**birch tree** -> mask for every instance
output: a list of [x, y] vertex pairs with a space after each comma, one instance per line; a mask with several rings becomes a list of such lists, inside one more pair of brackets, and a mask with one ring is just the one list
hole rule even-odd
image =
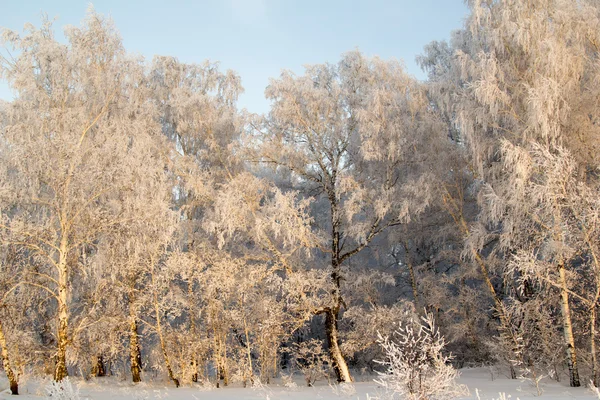
[[596, 385], [598, 372], [596, 343], [597, 307], [600, 289], [600, 271], [597, 257], [598, 249], [597, 184], [591, 187], [575, 178], [579, 174], [574, 158], [560, 148], [552, 150], [537, 146], [527, 150], [505, 143], [504, 153], [508, 171], [516, 175], [511, 181], [518, 183], [513, 193], [503, 193], [503, 210], [515, 217], [509, 220], [514, 233], [510, 238], [503, 238], [515, 253], [510, 259], [509, 270], [516, 272], [522, 285], [529, 280], [539, 283], [547, 291], [558, 291], [560, 295], [560, 308], [563, 316], [562, 329], [568, 353], [567, 361], [571, 374], [572, 382], [577, 376], [577, 358], [572, 307], [572, 303], [580, 303], [585, 307], [589, 325], [589, 353], [591, 357], [592, 379]]
[[9, 179], [3, 182], [2, 229], [12, 243], [25, 249], [41, 266], [39, 271], [27, 270], [21, 284], [37, 288], [52, 296], [57, 310], [56, 323], [57, 350], [54, 379], [60, 382], [67, 374], [67, 351], [74, 335], [91, 323], [83, 311], [75, 316], [71, 307], [74, 276], [82, 271], [84, 254], [93, 254], [96, 242], [123, 221], [123, 210], [113, 200], [120, 195], [135, 192], [135, 177], [144, 171], [128, 169], [128, 160], [144, 154], [143, 147], [152, 136], [160, 133], [160, 128], [151, 117], [151, 109], [137, 90], [144, 72], [138, 61], [126, 56], [119, 37], [111, 23], [90, 10], [81, 28], [66, 28], [67, 45], [56, 41], [50, 22], [45, 21], [40, 29], [27, 25], [23, 36], [6, 29], [3, 33], [5, 48], [2, 59], [2, 77], [7, 80], [17, 95], [6, 110], [7, 123], [2, 130], [2, 139], [11, 152], [2, 153], [3, 163], [11, 173]]
[[[593, 172], [597, 165], [597, 129], [596, 118], [598, 39], [598, 9], [595, 1], [574, 2], [557, 0], [537, 1], [470, 1], [471, 13], [463, 29], [454, 35], [452, 52], [437, 47], [445, 56], [427, 65], [436, 73], [442, 71], [436, 89], [448, 115], [456, 125], [471, 151], [474, 168], [481, 183], [479, 223], [470, 229], [467, 245], [475, 249], [469, 253], [476, 258], [484, 243], [497, 238], [496, 253], [518, 264], [520, 249], [524, 246], [539, 256], [547, 246], [543, 240], [533, 243], [538, 234], [556, 243], [568, 243], [565, 228], [565, 198], [553, 203], [543, 202], [533, 192], [553, 191], [547, 178], [553, 167], [541, 161], [540, 154], [559, 156], [554, 162], [560, 163], [565, 150], [576, 164], [577, 176], [581, 183], [596, 185]], [[553, 290], [559, 291], [563, 336], [571, 386], [580, 386], [572, 316], [572, 303], [582, 301], [571, 288], [568, 269], [584, 278], [590, 276], [584, 270], [575, 268], [574, 260], [558, 249], [546, 262], [547, 273], [558, 271]], [[531, 164], [540, 166], [539, 175], [529, 174]], [[541, 217], [532, 213], [534, 207]], [[524, 215], [517, 210], [529, 210]]]
[[326, 218], [319, 219], [319, 228], [327, 232], [331, 301], [319, 313], [324, 314], [328, 345], [338, 380], [347, 382], [352, 380], [347, 364], [339, 348], [338, 320], [344, 304], [340, 289], [343, 278], [342, 266], [368, 246], [374, 238], [391, 226], [408, 221], [427, 207], [430, 193], [427, 186], [427, 171], [422, 166], [423, 149], [430, 142], [439, 140], [440, 129], [436, 119], [430, 111], [423, 89], [404, 72], [399, 62], [366, 58], [356, 51], [345, 55], [337, 65], [328, 64], [307, 66], [304, 75], [298, 76], [286, 71], [277, 79], [273, 79], [266, 91], [267, 98], [274, 101], [263, 131], [259, 136], [260, 147], [256, 159], [268, 164], [280, 171], [288, 171], [307, 196], [316, 193], [315, 198], [324, 205]]
[[0, 265], [0, 270], [2, 278], [0, 281], [0, 296], [0, 306], [4, 311], [0, 318], [0, 352], [2, 358], [3, 368], [8, 379], [11, 394], [18, 395], [18, 374], [15, 368], [14, 360], [8, 338], [8, 320], [6, 311], [8, 307], [8, 298], [11, 293], [11, 289], [16, 283], [18, 279], [18, 275], [19, 271], [14, 259], [15, 255], [13, 246], [3, 246], [2, 257]]
[[[323, 293], [320, 282], [311, 278], [307, 272], [306, 264], [310, 258], [313, 250], [321, 242], [310, 226], [312, 219], [308, 214], [309, 200], [300, 200], [295, 192], [284, 193], [270, 182], [241, 172], [217, 192], [218, 202], [210, 209], [204, 226], [220, 251], [228, 250], [225, 259], [234, 256], [240, 261], [238, 275], [228, 280], [235, 282], [242, 277], [246, 283], [234, 283], [233, 294], [238, 297], [237, 302], [246, 337], [246, 350], [250, 352], [250, 346], [254, 344], [260, 357], [262, 379], [267, 380], [277, 357], [276, 346], [303, 325], [314, 309], [322, 306]], [[248, 366], [252, 369], [252, 357], [248, 354]]]

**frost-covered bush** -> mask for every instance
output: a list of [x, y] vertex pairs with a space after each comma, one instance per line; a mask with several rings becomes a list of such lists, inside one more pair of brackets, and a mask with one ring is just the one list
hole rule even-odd
[[327, 354], [323, 352], [322, 341], [315, 339], [311, 339], [301, 343], [293, 345], [291, 351], [292, 357], [294, 358], [296, 366], [302, 373], [306, 382], [307, 386], [312, 387], [317, 380], [328, 377], [326, 365], [330, 363], [330, 360]]
[[342, 382], [336, 385], [331, 384], [329, 385], [333, 393], [334, 394], [339, 397], [349, 398], [353, 397], [356, 393], [356, 389], [353, 383]]
[[46, 393], [46, 400], [80, 400], [79, 389], [77, 386], [72, 384], [68, 377], [59, 382], [52, 381], [45, 387]]
[[291, 375], [282, 374], [281, 377], [282, 382], [283, 386], [289, 389], [295, 389], [297, 388], [297, 384], [295, 383], [293, 379], [293, 375], [289, 374]]
[[588, 383], [588, 387], [591, 392], [599, 399], [600, 399], [600, 389], [594, 385], [593, 381], [591, 381]]
[[403, 398], [414, 400], [452, 399], [460, 397], [468, 394], [468, 388], [455, 382], [459, 375], [458, 371], [450, 364], [451, 356], [444, 355], [442, 351], [445, 345], [445, 340], [435, 325], [432, 314], [426, 314], [421, 321], [411, 321], [398, 329], [390, 336], [379, 336], [379, 343], [385, 353], [385, 359], [377, 362], [387, 368], [384, 372], [379, 372], [379, 378], [375, 381], [385, 388], [390, 399]]

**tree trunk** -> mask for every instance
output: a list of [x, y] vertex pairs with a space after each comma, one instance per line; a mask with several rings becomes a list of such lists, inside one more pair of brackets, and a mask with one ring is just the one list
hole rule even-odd
[[[190, 320], [190, 336], [192, 340], [196, 340], [196, 326], [194, 317], [193, 312], [192, 303], [193, 305], [193, 288], [191, 279], [188, 283], [188, 298], [190, 306], [188, 311]], [[195, 383], [198, 381], [198, 371], [197, 358], [195, 353], [192, 353], [190, 362], [191, 372], [191, 381]]]
[[139, 344], [138, 327], [137, 320], [135, 315], [135, 311], [133, 306], [133, 302], [130, 298], [129, 302], [130, 312], [130, 321], [129, 332], [130, 340], [129, 344], [130, 360], [130, 368], [132, 375], [132, 379], [133, 383], [137, 383], [141, 382], [141, 353]]
[[252, 384], [254, 384], [253, 366], [252, 357], [251, 347], [250, 344], [249, 331], [246, 318], [245, 311], [243, 317], [244, 330], [246, 342], [247, 357], [248, 363], [248, 370], [250, 382]]
[[215, 367], [216, 381], [216, 387], [218, 388], [220, 387], [221, 371], [220, 348], [218, 337], [217, 329], [215, 321], [215, 317], [214, 313], [211, 313], [212, 326], [213, 332], [213, 351]]
[[352, 378], [350, 374], [349, 369], [339, 346], [338, 329], [338, 320], [340, 308], [343, 303], [341, 292], [341, 269], [340, 220], [337, 199], [334, 192], [330, 192], [328, 196], [331, 208], [332, 238], [331, 249], [332, 253], [331, 258], [332, 270], [331, 277], [333, 285], [332, 296], [334, 302], [333, 306], [326, 313], [325, 328], [330, 355], [338, 382], [352, 382]]
[[[68, 374], [66, 366], [66, 353], [68, 342], [68, 318], [66, 308], [65, 300], [61, 299], [59, 302], [59, 315], [58, 340], [57, 356], [54, 376], [54, 380], [58, 382], [62, 381]], [[66, 297], [61, 294], [66, 291], [62, 288], [60, 291], [59, 297]]]
[[58, 286], [58, 325], [57, 340], [58, 342], [54, 380], [58, 382], [62, 381], [68, 374], [66, 366], [66, 352], [68, 344], [68, 284], [67, 249], [68, 245], [66, 233], [63, 233], [60, 244], [58, 271], [59, 275]]
[[179, 381], [174, 375], [173, 371], [167, 351], [162, 332], [161, 330], [158, 334], [162, 352], [164, 357], [165, 365], [166, 366], [169, 378], [171, 379], [177, 388], [181, 385]]
[[594, 387], [598, 387], [598, 381], [597, 377], [598, 373], [597, 359], [596, 340], [596, 323], [597, 315], [596, 306], [595, 304], [591, 306], [590, 321], [590, 347], [592, 370], [592, 382]]
[[560, 282], [562, 287], [561, 294], [561, 311], [563, 322], [563, 333], [566, 346], [567, 356], [567, 362], [569, 371], [570, 383], [570, 387], [579, 387], [580, 385], [575, 344], [570, 313], [569, 298], [567, 287], [565, 271], [564, 265], [560, 264], [558, 268], [559, 270]]
[[[500, 299], [491, 281], [487, 267], [481, 255], [475, 248], [471, 248], [472, 254], [480, 269], [482, 276], [487, 287], [494, 302], [496, 311], [500, 320], [500, 331], [509, 336], [513, 347], [512, 351], [515, 356], [518, 352], [518, 341], [510, 325], [510, 322], [503, 304]], [[447, 204], [447, 210], [465, 237], [470, 236], [470, 231], [462, 213], [462, 209], [453, 198], [448, 190], [448, 195], [444, 197], [444, 203]], [[511, 379], [516, 379], [517, 375], [514, 367], [511, 363], [510, 368]]]
[[[494, 301], [496, 311], [500, 320], [500, 328], [504, 333], [504, 334], [509, 336], [513, 347], [512, 351], [514, 356], [518, 354], [518, 341], [510, 324], [510, 322], [503, 303], [499, 298], [490, 278], [487, 268], [480, 254], [474, 249], [472, 250], [475, 259], [479, 266], [485, 283]], [[517, 379], [517, 374], [514, 365], [510, 364], [510, 371], [511, 379]]]
[[403, 240], [402, 245], [405, 250], [406, 260], [406, 264], [409, 271], [409, 275], [411, 280], [411, 286], [413, 294], [415, 307], [418, 311], [420, 309], [419, 307], [418, 288], [413, 264], [410, 256], [408, 242]]
[[510, 369], [510, 373], [511, 379], [517, 379], [517, 376], [516, 371], [513, 365], [511, 364], [509, 368]]
[[101, 355], [97, 355], [99, 356], [94, 357], [94, 364], [92, 370], [92, 375], [96, 377], [102, 377], [106, 375], [106, 370], [104, 364], [103, 356]]
[[228, 386], [229, 380], [229, 372], [227, 362], [227, 346], [225, 334], [221, 334], [219, 342], [221, 351], [222, 351], [221, 356], [221, 377], [224, 386]]
[[154, 277], [154, 273], [151, 274], [154, 293], [155, 319], [156, 317], [156, 332], [158, 336], [161, 349], [164, 358], [165, 366], [167, 370], [169, 378], [171, 379], [177, 388], [181, 385], [179, 381], [174, 375], [166, 347], [166, 346], [162, 329], [160, 310], [157, 291], [156, 290], [156, 283]]
[[133, 383], [137, 383], [141, 382], [141, 354], [137, 329], [137, 322], [135, 318], [132, 318], [130, 325], [130, 358], [132, 378]]
[[[277, 351], [278, 351], [277, 345], [274, 345], [272, 351], [272, 377], [275, 378], [277, 377], [278, 367], [278, 355]], [[270, 380], [267, 382], [270, 383]]]
[[192, 371], [191, 376], [191, 380], [193, 383], [197, 383], [198, 381], [198, 366], [197, 361], [195, 356], [192, 356], [192, 361], [191, 359], [190, 366]]
[[223, 380], [223, 386], [228, 386], [227, 352], [224, 334], [221, 333], [222, 328], [217, 325], [218, 316], [216, 311], [211, 312], [211, 321], [213, 332], [213, 344], [214, 348], [213, 352], [215, 360], [216, 374], [216, 387], [220, 388], [220, 381]]
[[352, 382], [352, 378], [350, 374], [349, 369], [339, 346], [338, 339], [337, 317], [335, 311], [328, 311], [325, 313], [326, 317], [326, 326], [327, 342], [334, 369], [338, 382]]
[[216, 362], [217, 364], [217, 388], [219, 388], [221, 379], [223, 382], [223, 386], [228, 386], [228, 374], [226, 356], [226, 346], [222, 337], [219, 336], [217, 340]]
[[11, 392], [12, 395], [18, 395], [18, 383], [17, 378], [10, 364], [7, 344], [6, 339], [1, 321], [0, 322], [0, 345], [3, 364], [3, 367], [8, 378]]

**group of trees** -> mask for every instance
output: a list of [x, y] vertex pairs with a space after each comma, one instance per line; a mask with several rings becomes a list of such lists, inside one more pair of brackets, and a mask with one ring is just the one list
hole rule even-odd
[[[239, 76], [212, 63], [184, 64], [171, 57], [156, 57], [150, 62], [127, 54], [112, 22], [90, 10], [81, 28], [66, 28], [66, 44], [56, 40], [49, 21], [38, 28], [28, 25], [23, 35], [4, 29], [0, 76], [13, 88], [15, 99], [0, 104], [0, 340], [3, 367], [16, 394], [20, 374], [51, 374], [58, 382], [68, 375], [130, 375], [135, 383], [163, 373], [177, 386], [194, 382], [266, 382], [284, 370], [329, 365], [339, 381], [352, 381], [351, 370], [386, 362], [385, 350], [401, 348], [390, 339], [394, 332], [410, 332], [424, 315], [432, 331], [431, 346], [445, 343], [457, 363], [502, 363], [514, 378], [521, 374], [568, 376], [572, 387], [581, 385], [580, 372], [598, 384], [597, 307], [600, 296], [599, 103], [600, 95], [600, 4], [595, 0], [475, 0], [463, 29], [453, 32], [451, 42], [432, 42], [417, 59], [429, 78], [423, 83], [408, 75], [398, 61], [369, 58], [356, 51], [345, 54], [338, 63], [307, 66], [302, 76], [285, 71], [265, 89], [272, 108], [265, 116], [238, 110], [235, 102], [242, 89]], [[450, 358], [436, 355], [442, 370]]]

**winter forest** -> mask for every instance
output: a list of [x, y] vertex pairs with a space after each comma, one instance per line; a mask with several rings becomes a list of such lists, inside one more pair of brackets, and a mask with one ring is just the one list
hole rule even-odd
[[128, 53], [112, 20], [90, 9], [80, 27], [65, 27], [66, 42], [55, 39], [55, 27], [47, 19], [20, 32], [3, 29], [0, 74], [15, 93], [14, 100], [0, 103], [0, 346], [7, 393], [18, 394], [21, 381], [42, 380], [54, 391], [50, 398], [67, 398], [74, 384], [103, 377], [136, 386], [161, 383], [173, 397], [186, 388], [212, 389], [207, 399], [233, 388], [329, 384], [335, 393], [356, 396], [351, 382], [376, 380], [369, 398], [450, 399], [477, 395], [459, 380], [461, 371], [482, 366], [507, 382], [522, 382], [540, 396], [548, 385], [599, 399], [598, 308], [600, 301], [600, 0], [468, 0], [469, 16], [449, 41], [430, 42], [416, 59], [429, 78], [421, 82], [407, 73], [400, 61], [367, 57], [356, 49], [329, 63], [306, 66], [302, 75], [286, 71], [272, 78], [264, 93], [271, 105], [266, 115], [251, 114], [235, 105], [243, 84], [235, 71], [223, 71], [217, 63], [185, 64], [167, 55], [148, 60]]

